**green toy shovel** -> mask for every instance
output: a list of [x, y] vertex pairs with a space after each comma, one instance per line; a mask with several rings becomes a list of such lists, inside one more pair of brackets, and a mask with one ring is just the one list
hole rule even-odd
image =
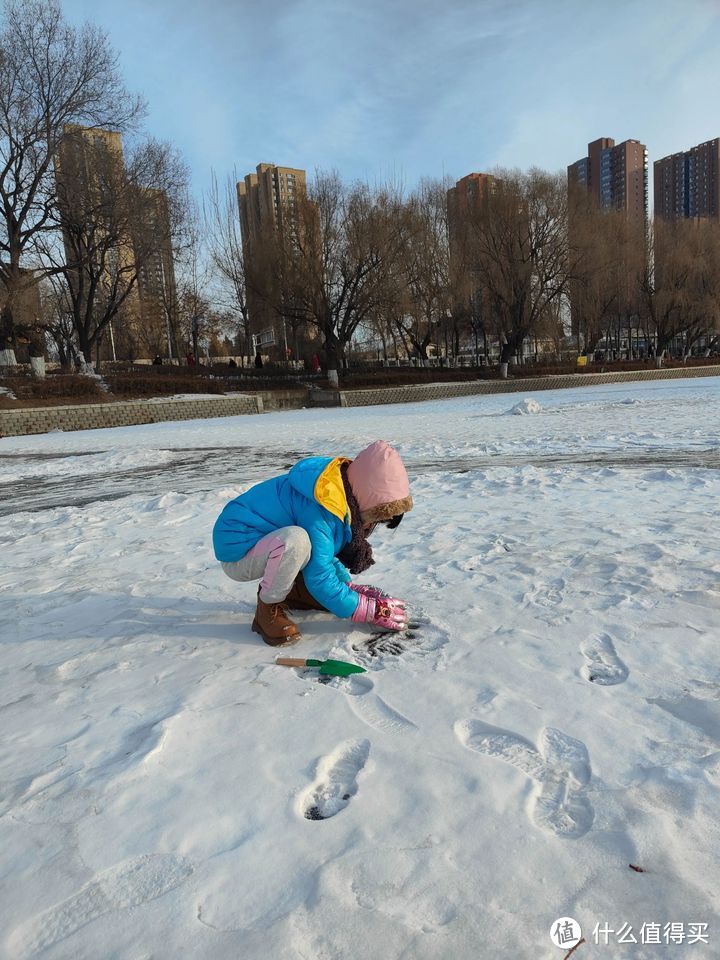
[[276, 659], [276, 664], [281, 665], [295, 667], [319, 667], [320, 675], [346, 677], [356, 673], [366, 672], [365, 668], [359, 666], [351, 663], [337, 660], [328, 660], [284, 658], [281, 657]]

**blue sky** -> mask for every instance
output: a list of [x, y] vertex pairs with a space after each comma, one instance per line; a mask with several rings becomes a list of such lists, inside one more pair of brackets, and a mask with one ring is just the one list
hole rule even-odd
[[561, 168], [583, 155], [588, 141], [603, 136], [640, 139], [647, 144], [651, 160], [720, 135], [720, 0], [440, 0], [204, 0], [63, 0], [65, 13], [73, 23], [90, 18], [104, 28], [119, 53], [128, 86], [149, 100], [148, 131], [177, 145], [189, 162], [196, 194], [206, 188], [213, 168], [221, 179], [235, 170], [242, 176], [263, 161], [305, 168], [337, 168], [345, 178], [379, 181], [393, 176], [411, 187], [423, 176], [459, 176], [501, 166]]

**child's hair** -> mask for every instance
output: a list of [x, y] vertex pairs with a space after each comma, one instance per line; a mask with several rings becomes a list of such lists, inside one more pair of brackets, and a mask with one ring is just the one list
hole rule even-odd
[[369, 524], [364, 525], [363, 529], [366, 537], [370, 535], [379, 524], [385, 526], [389, 529], [396, 529], [403, 518], [404, 514], [398, 514], [387, 520], [375, 521]]

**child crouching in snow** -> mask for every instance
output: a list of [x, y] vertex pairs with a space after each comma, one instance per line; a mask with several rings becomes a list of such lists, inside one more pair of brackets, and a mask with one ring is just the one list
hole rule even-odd
[[374, 563], [367, 538], [379, 522], [394, 529], [413, 505], [406, 471], [398, 453], [387, 443], [378, 439], [352, 460], [341, 457], [312, 457], [301, 460], [287, 473], [258, 484], [226, 505], [214, 526], [213, 547], [225, 573], [233, 580], [243, 582], [261, 579], [253, 628], [271, 646], [289, 645], [301, 639], [297, 625], [288, 617], [287, 608], [328, 610], [340, 618], [371, 623], [384, 629], [401, 630], [407, 625], [404, 603], [371, 586], [351, 583], [351, 574], [361, 573]]

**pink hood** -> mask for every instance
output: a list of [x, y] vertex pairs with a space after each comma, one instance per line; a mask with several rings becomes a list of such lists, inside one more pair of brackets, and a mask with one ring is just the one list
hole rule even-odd
[[367, 524], [390, 519], [394, 516], [409, 511], [413, 505], [407, 473], [400, 457], [396, 450], [383, 440], [377, 440], [361, 451], [348, 467], [348, 479], [361, 510], [362, 521]]

